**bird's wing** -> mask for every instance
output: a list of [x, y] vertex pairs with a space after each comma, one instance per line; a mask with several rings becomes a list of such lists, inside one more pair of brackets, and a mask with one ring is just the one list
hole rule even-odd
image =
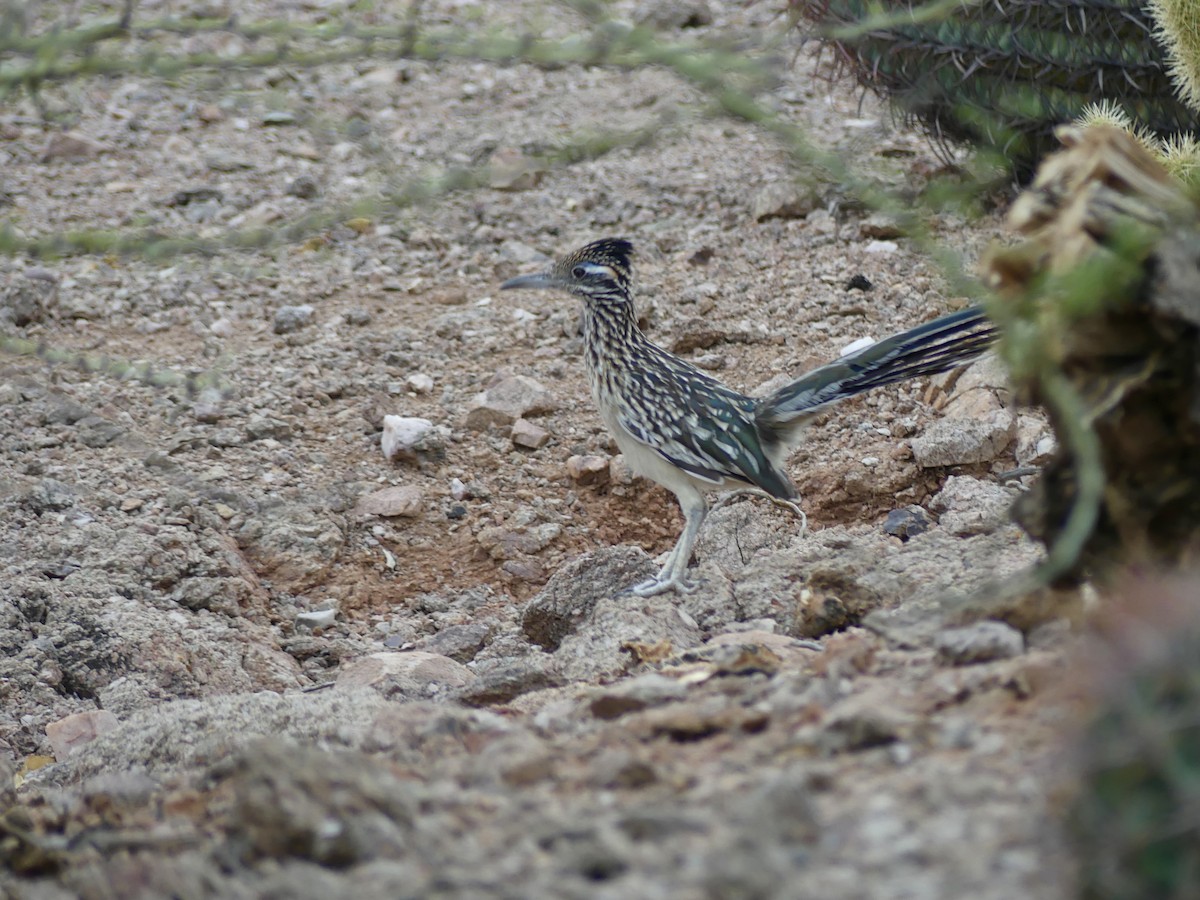
[[617, 419], [622, 428], [667, 461], [697, 478], [715, 484], [731, 479], [758, 486], [774, 496], [789, 497], [794, 495], [794, 489], [770, 461], [754, 418], [755, 401], [727, 388], [706, 374], [671, 359], [671, 365], [660, 370], [640, 373], [635, 390], [626, 390], [617, 411]]

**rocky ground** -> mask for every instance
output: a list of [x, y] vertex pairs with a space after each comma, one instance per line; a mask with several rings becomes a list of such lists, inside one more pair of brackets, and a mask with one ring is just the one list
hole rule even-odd
[[[196, 393], [14, 356], [0, 357], [0, 698], [0, 886], [14, 897], [588, 897], [1057, 898], [1069, 893], [1070, 874], [1055, 826], [1058, 770], [1070, 741], [1072, 633], [1063, 620], [975, 621], [965, 599], [1037, 560], [1038, 550], [1007, 521], [1006, 508], [1028, 479], [996, 477], [1043, 460], [1053, 443], [1038, 413], [1013, 409], [996, 362], [851, 401], [819, 422], [790, 462], [811, 527], [756, 499], [716, 511], [695, 552], [696, 593], [642, 600], [620, 592], [670, 547], [682, 524], [672, 495], [631, 475], [596, 416], [582, 374], [577, 306], [566, 296], [498, 293], [497, 284], [597, 236], [626, 235], [637, 243], [645, 328], [654, 339], [745, 391], [830, 359], [855, 339], [883, 336], [961, 306], [931, 261], [834, 183], [792, 188], [785, 155], [761, 129], [706, 113], [701, 95], [668, 70], [365, 60], [310, 69], [282, 66], [165, 81], [144, 75], [72, 82], [0, 109], [0, 217], [28, 239], [72, 230], [153, 227], [162, 234], [218, 237], [240, 227], [276, 227], [450, 166], [495, 163], [489, 185], [392, 213], [354, 217], [303, 241], [212, 255], [12, 258], [0, 264], [0, 312], [6, 333], [55, 348], [217, 375]], [[789, 38], [770, 105], [873, 179], [915, 191], [945, 165], [934, 148], [848, 85], [828, 82], [828, 61]], [[663, 39], [781, 33], [780, 2], [615, 2], [614, 14], [659, 29]], [[572, 33], [582, 22], [560, 6], [447, 0], [421, 4], [422, 21]], [[655, 139], [566, 166], [528, 169], [527, 161], [581, 133], [655, 127]], [[279, 2], [237, 4], [241, 20], [359, 15], [386, 25], [406, 9]], [[1003, 232], [998, 213], [971, 220], [940, 212], [926, 223], [969, 261]], [[188, 52], [249, 53], [242, 38], [223, 34], [186, 38]], [[139, 15], [226, 13], [219, 4], [139, 4]], [[76, 3], [30, 25], [97, 11]]]

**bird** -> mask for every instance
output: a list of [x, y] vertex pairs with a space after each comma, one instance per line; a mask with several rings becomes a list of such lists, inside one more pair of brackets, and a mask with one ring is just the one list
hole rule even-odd
[[872, 344], [803, 374], [761, 399], [742, 394], [651, 341], [639, 327], [632, 285], [634, 245], [626, 238], [602, 238], [560, 258], [543, 271], [511, 278], [500, 285], [501, 290], [548, 289], [569, 293], [583, 300], [583, 360], [593, 399], [603, 421], [632, 470], [671, 491], [677, 499], [684, 517], [684, 528], [657, 575], [630, 588], [633, 594], [646, 597], [674, 590], [685, 594], [695, 589], [685, 577], [694, 545], [710, 507], [709, 495], [752, 488], [787, 504], [800, 498], [783, 465], [810, 419], [833, 404], [871, 389], [965, 365], [986, 352], [999, 333], [979, 306], [954, 312]]

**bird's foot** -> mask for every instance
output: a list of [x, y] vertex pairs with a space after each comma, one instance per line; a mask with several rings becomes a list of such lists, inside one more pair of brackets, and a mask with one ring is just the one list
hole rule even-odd
[[691, 594], [697, 590], [697, 585], [688, 582], [682, 575], [664, 579], [655, 577], [630, 587], [627, 592], [640, 597], [648, 597], [674, 590], [682, 594]]
[[775, 497], [761, 490], [754, 488], [741, 488], [724, 493], [710, 505], [710, 513], [723, 506], [740, 499], [757, 497], [766, 499], [776, 506], [792, 512], [801, 521], [800, 532], [801, 536], [808, 532], [807, 517], [803, 510], [797, 502], [788, 499]]

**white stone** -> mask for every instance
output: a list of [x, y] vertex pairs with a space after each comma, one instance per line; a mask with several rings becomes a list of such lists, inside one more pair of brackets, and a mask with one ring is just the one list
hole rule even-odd
[[388, 415], [384, 417], [381, 445], [385, 458], [391, 460], [398, 455], [411, 455], [427, 447], [436, 434], [435, 426], [429, 419]]

